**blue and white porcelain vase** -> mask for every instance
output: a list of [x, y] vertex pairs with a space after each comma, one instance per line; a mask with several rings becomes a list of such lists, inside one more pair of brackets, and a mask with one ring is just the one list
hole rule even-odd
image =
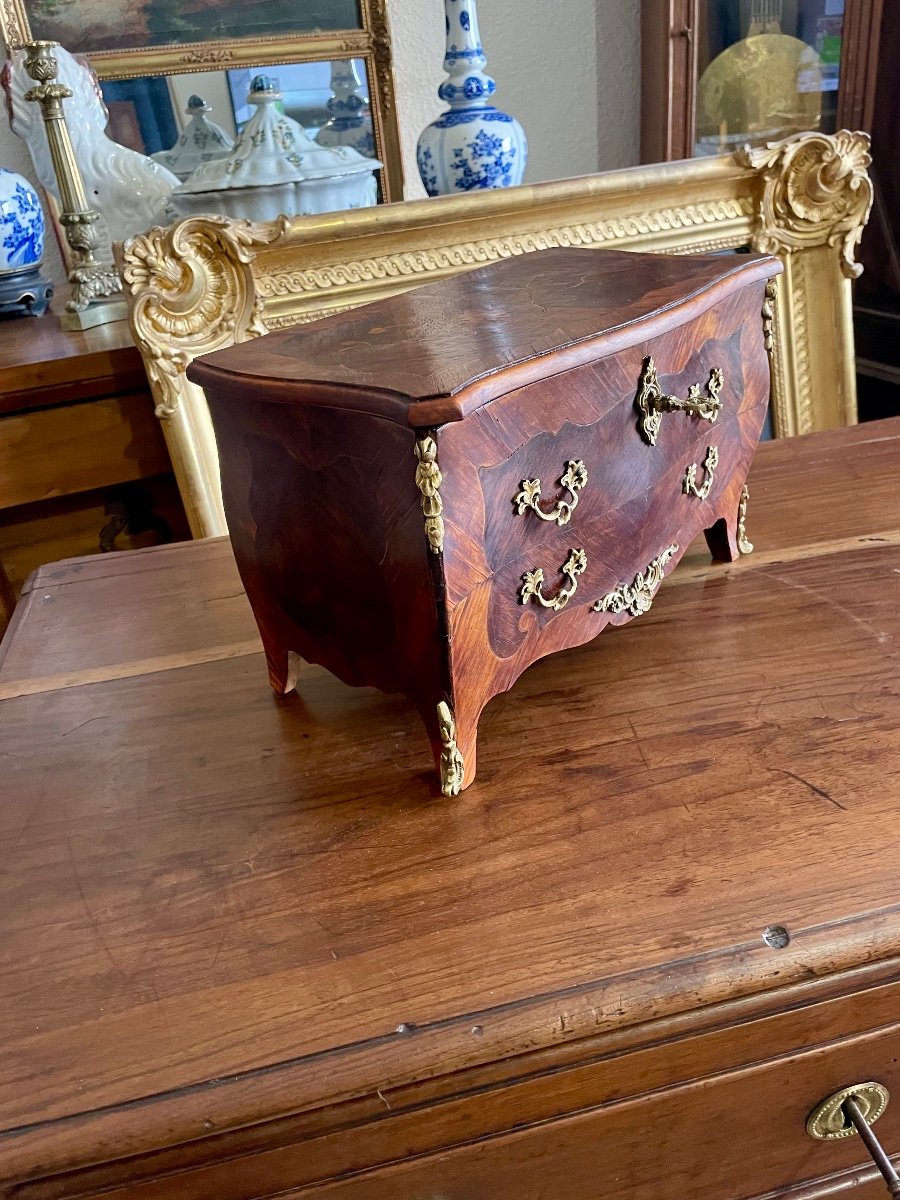
[[446, 22], [446, 50], [444, 68], [449, 78], [441, 84], [438, 93], [451, 107], [421, 133], [418, 144], [417, 164], [426, 191], [431, 196], [481, 189], [516, 186], [522, 182], [527, 158], [527, 141], [521, 125], [514, 117], [497, 109], [490, 101], [496, 90], [495, 81], [484, 72], [486, 61], [478, 30], [476, 0], [445, 0]]
[[44, 216], [36, 190], [26, 179], [10, 170], [0, 167], [0, 315], [40, 315], [47, 310], [53, 286], [39, 274], [43, 257], [45, 229]]
[[362, 86], [355, 60], [334, 60], [331, 65], [331, 86], [332, 94], [327, 103], [330, 118], [320, 129], [315, 139], [318, 144], [326, 147], [349, 146], [365, 156], [375, 157], [375, 150], [370, 103], [365, 95], [360, 94]]

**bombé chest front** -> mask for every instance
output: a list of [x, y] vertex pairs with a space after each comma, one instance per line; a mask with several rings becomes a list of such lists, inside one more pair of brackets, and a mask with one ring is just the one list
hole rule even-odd
[[484, 706], [541, 656], [584, 642], [648, 609], [662, 580], [697, 533], [706, 529], [713, 556], [729, 560], [739, 553], [746, 476], [764, 420], [769, 390], [768, 359], [776, 259], [749, 256], [667, 257], [607, 251], [555, 250], [515, 258], [213, 355], [194, 364], [188, 374], [206, 389], [219, 446], [224, 502], [237, 561], [264, 641], [272, 685], [283, 692], [295, 682], [294, 654], [322, 664], [349, 683], [402, 692], [419, 708], [429, 733], [445, 793], [453, 794], [474, 779], [477, 723]]

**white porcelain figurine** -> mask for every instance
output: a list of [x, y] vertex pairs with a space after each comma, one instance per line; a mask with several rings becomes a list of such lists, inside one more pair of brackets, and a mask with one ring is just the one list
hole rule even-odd
[[[111, 258], [110, 244], [166, 221], [165, 210], [170, 193], [179, 181], [175, 175], [148, 157], [114, 142], [105, 132], [109, 117], [92, 70], [59, 46], [53, 50], [59, 68], [56, 82], [66, 85], [74, 94], [62, 102], [72, 143], [83, 178], [89, 205], [100, 212], [103, 229], [98, 255], [101, 260]], [[25, 51], [15, 49], [2, 71], [2, 84], [7, 93], [11, 127], [28, 145], [38, 179], [44, 188], [59, 201], [59, 194], [40, 106], [25, 99], [25, 93], [36, 85], [24, 68]]]
[[527, 141], [521, 125], [514, 117], [497, 109], [490, 101], [496, 90], [495, 81], [484, 72], [486, 61], [479, 34], [475, 0], [445, 0], [446, 22], [446, 50], [444, 68], [449, 77], [438, 89], [439, 97], [450, 104], [450, 109], [423, 130], [418, 142], [417, 163], [425, 189], [430, 196], [480, 189], [515, 186], [522, 182], [527, 158]]
[[247, 102], [257, 107], [228, 156], [201, 165], [172, 195], [172, 205], [181, 214], [211, 213], [266, 221], [281, 215], [311, 215], [344, 209], [369, 207], [377, 203], [377, 183], [374, 172], [382, 164], [348, 147], [325, 148], [312, 141], [300, 125], [280, 111], [281, 95], [268, 75], [254, 77]]

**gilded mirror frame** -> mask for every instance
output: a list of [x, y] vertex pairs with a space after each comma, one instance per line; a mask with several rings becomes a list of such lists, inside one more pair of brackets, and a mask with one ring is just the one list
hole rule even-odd
[[[84, 51], [99, 80], [129, 79], [147, 76], [165, 76], [208, 70], [228, 70], [244, 67], [363, 58], [369, 83], [375, 154], [385, 167], [380, 173], [383, 200], [387, 202], [403, 199], [403, 180], [390, 35], [385, 0], [358, 0], [362, 28], [305, 34], [230, 39], [118, 50]], [[0, 25], [6, 52], [31, 40], [32, 36], [24, 0], [0, 0]]]
[[194, 357], [273, 330], [313, 320], [502, 258], [558, 246], [607, 247], [659, 253], [699, 253], [747, 247], [779, 255], [785, 270], [762, 314], [772, 369], [772, 416], [776, 437], [852, 424], [857, 420], [851, 282], [861, 271], [853, 255], [872, 203], [867, 135], [844, 131], [834, 135], [804, 134], [733, 155], [631, 168], [575, 179], [262, 224], [198, 217], [130, 239], [118, 253], [133, 334], [144, 361], [194, 536], [227, 534], [220, 493], [216, 444], [204, 393], [184, 377]]

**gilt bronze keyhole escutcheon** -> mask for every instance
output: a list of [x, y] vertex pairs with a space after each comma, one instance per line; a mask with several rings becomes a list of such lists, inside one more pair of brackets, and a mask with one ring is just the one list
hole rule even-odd
[[638, 423], [641, 434], [650, 445], [655, 445], [664, 413], [680, 412], [699, 417], [712, 423], [717, 420], [722, 404], [718, 396], [725, 381], [721, 368], [713, 368], [710, 372], [706, 396], [701, 396], [699, 384], [691, 384], [685, 399], [663, 393], [659, 383], [656, 367], [652, 356], [644, 360], [643, 370], [639, 382], [636, 404], [639, 411]]
[[849, 1099], [854, 1100], [863, 1119], [870, 1125], [877, 1121], [884, 1112], [889, 1102], [889, 1092], [882, 1084], [870, 1081], [852, 1085], [834, 1093], [816, 1105], [807, 1119], [806, 1128], [810, 1136], [818, 1140], [835, 1140], [854, 1136], [858, 1132], [845, 1113], [844, 1104]]
[[889, 1091], [881, 1083], [869, 1081], [844, 1088], [821, 1101], [809, 1115], [806, 1126], [808, 1134], [817, 1140], [829, 1141], [859, 1136], [886, 1184], [889, 1195], [900, 1200], [900, 1177], [889, 1154], [871, 1127], [883, 1114], [889, 1102]]

